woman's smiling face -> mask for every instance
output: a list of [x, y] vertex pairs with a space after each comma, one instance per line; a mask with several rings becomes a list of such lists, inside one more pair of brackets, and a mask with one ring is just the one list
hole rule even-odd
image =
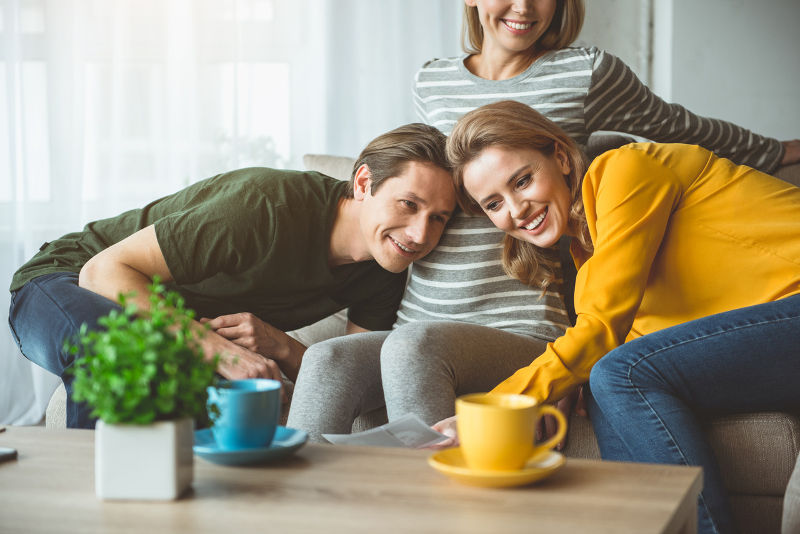
[[477, 157], [470, 161], [463, 169], [463, 187], [497, 227], [513, 237], [543, 248], [555, 245], [561, 236], [568, 231], [568, 219], [572, 196], [566, 181], [571, 168], [564, 151], [558, 146], [550, 157], [535, 149], [512, 149], [499, 146], [492, 146], [482, 150]]
[[556, 9], [556, 0], [465, 0], [466, 5], [477, 8], [484, 36], [484, 47], [501, 49], [511, 54], [522, 53], [529, 53], [533, 46], [546, 31], [553, 19]]

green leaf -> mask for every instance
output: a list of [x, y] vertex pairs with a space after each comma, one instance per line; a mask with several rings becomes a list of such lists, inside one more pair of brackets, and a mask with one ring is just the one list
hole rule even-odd
[[99, 329], [91, 330], [84, 323], [74, 338], [65, 340], [63, 349], [65, 353], [77, 357], [69, 371], [73, 376], [73, 395], [76, 401], [84, 402], [92, 408], [92, 415], [111, 423], [127, 423], [146, 424], [155, 420], [185, 417], [206, 418], [206, 388], [214, 382], [218, 356], [206, 362], [192, 327], [193, 311], [185, 309], [185, 300], [176, 292], [165, 293], [165, 288], [155, 276], [150, 287], [150, 311], [139, 313], [131, 300], [134, 294], [118, 295], [123, 310], [114, 310], [98, 320]]

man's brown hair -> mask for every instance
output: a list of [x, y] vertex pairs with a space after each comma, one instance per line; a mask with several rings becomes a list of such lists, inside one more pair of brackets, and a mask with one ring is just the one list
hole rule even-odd
[[371, 184], [371, 194], [375, 193], [384, 180], [397, 176], [403, 172], [407, 164], [412, 161], [423, 163], [430, 163], [449, 172], [451, 168], [445, 153], [446, 136], [436, 128], [422, 123], [411, 123], [397, 128], [377, 137], [366, 146], [358, 157], [354, 165], [347, 192], [348, 197], [353, 198], [355, 176], [358, 169], [365, 164], [369, 168]]

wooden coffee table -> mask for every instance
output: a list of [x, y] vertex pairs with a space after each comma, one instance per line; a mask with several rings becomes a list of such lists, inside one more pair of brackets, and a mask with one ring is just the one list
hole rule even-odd
[[0, 435], [0, 445], [17, 448], [20, 456], [15, 461], [0, 463], [0, 533], [106, 533], [125, 532], [151, 534], [163, 532], [228, 534], [250, 532], [370, 532], [493, 533], [497, 532], [556, 533], [692, 533], [696, 531], [696, 503], [702, 480], [700, 468], [606, 462], [571, 459], [553, 476], [534, 485], [508, 489], [485, 489], [461, 485], [432, 470], [426, 463], [427, 451], [306, 444], [290, 461], [253, 467], [222, 467], [195, 457], [194, 490], [176, 502], [118, 502], [97, 500], [94, 493], [94, 432], [82, 430], [55, 430], [38, 427], [10, 427]]

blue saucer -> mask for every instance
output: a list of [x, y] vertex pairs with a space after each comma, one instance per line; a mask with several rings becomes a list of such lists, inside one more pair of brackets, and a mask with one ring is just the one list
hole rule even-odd
[[306, 443], [308, 436], [306, 432], [278, 425], [272, 442], [269, 447], [234, 450], [224, 450], [219, 448], [210, 429], [195, 430], [193, 451], [198, 456], [210, 462], [223, 465], [246, 465], [266, 463], [289, 456]]

